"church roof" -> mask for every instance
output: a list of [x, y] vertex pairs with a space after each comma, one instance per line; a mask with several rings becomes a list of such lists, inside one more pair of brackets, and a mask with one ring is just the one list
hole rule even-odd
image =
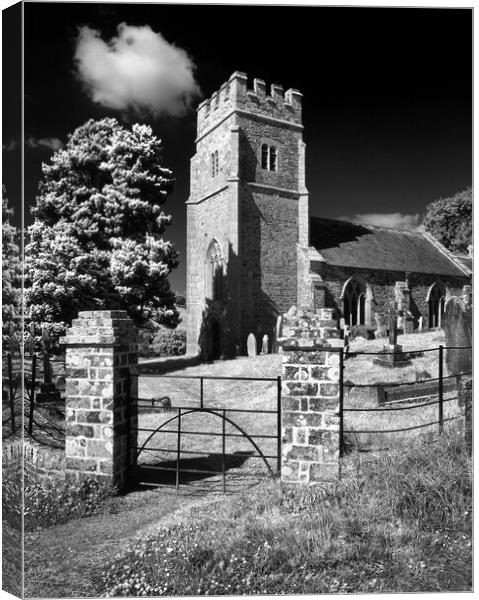
[[328, 265], [378, 270], [433, 274], [449, 276], [464, 277], [468, 275], [467, 268], [428, 233], [421, 231], [406, 231], [321, 218], [314, 217], [310, 218], [310, 245], [314, 247]]

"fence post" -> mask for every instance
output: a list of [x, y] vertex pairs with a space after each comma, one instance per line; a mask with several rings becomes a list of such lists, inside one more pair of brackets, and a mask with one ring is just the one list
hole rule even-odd
[[281, 387], [282, 385], [281, 380], [281, 376], [278, 376], [277, 379], [277, 472], [279, 477], [281, 474], [281, 449], [282, 437], [281, 414]]
[[180, 461], [181, 436], [181, 419], [182, 411], [180, 407], [178, 410], [178, 422], [177, 445], [177, 453], [176, 476], [176, 489], [178, 492], [179, 486]]
[[439, 420], [439, 433], [443, 433], [443, 352], [444, 348], [441, 344], [439, 347]]
[[14, 402], [13, 379], [13, 374], [11, 353], [9, 351], [7, 355], [8, 375], [9, 395], [11, 418], [11, 424], [12, 434], [16, 433], [15, 432], [15, 407]]
[[343, 455], [344, 447], [343, 435], [344, 407], [344, 353], [343, 348], [340, 348], [339, 355], [339, 455], [340, 459]]
[[36, 372], [36, 356], [34, 353], [32, 356], [32, 366], [31, 383], [31, 387], [29, 401], [29, 416], [28, 429], [28, 433], [31, 437], [33, 430], [33, 422], [34, 400]]
[[225, 455], [226, 449], [226, 419], [225, 421], [226, 414], [226, 410], [223, 410], [222, 431], [222, 467], [223, 489], [223, 493], [226, 493], [226, 459]]

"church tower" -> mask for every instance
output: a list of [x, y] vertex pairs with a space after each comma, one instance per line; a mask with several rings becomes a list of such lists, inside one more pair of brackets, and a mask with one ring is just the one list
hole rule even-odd
[[301, 292], [298, 287], [298, 247], [308, 245], [308, 194], [305, 184], [305, 147], [302, 136], [301, 93], [290, 88], [285, 94], [281, 86], [273, 84], [268, 92], [264, 81], [255, 78], [253, 89], [248, 89], [247, 75], [236, 71], [222, 87], [198, 107], [196, 152], [191, 161], [190, 195], [187, 205], [187, 351], [194, 354], [201, 351], [205, 359], [246, 353], [246, 340], [250, 333], [255, 334], [259, 347], [264, 333], [272, 340], [277, 317], [298, 302]]

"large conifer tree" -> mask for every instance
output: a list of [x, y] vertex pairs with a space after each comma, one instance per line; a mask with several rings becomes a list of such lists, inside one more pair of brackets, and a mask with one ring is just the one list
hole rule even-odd
[[437, 238], [444, 246], [453, 252], [464, 253], [468, 253], [468, 247], [472, 242], [472, 189], [469, 188], [463, 191], [459, 192], [448, 198], [441, 198], [430, 203], [426, 208], [425, 217], [423, 223], [424, 228]]
[[162, 165], [162, 145], [149, 126], [135, 124], [130, 128], [123, 127], [113, 117], [98, 121], [90, 120], [70, 135], [66, 146], [54, 153], [49, 164], [42, 165], [43, 174], [36, 203], [32, 210], [35, 222], [29, 228], [29, 241], [25, 250], [26, 316], [38, 324], [49, 323], [52, 339], [56, 339], [77, 315], [79, 310], [110, 309], [124, 308], [138, 323], [150, 318], [169, 326], [176, 326], [178, 315], [167, 275], [178, 265], [178, 255], [172, 243], [161, 238], [172, 217], [165, 215], [161, 207], [174, 185], [173, 173]]
[[4, 349], [9, 347], [9, 338], [12, 331], [18, 331], [21, 318], [21, 264], [19, 247], [17, 243], [17, 239], [18, 232], [11, 222], [14, 213], [13, 209], [9, 207], [5, 186], [2, 186], [2, 340]]

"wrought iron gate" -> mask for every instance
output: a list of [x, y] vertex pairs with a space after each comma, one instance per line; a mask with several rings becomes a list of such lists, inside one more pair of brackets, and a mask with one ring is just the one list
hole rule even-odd
[[[163, 383], [168, 380], [175, 382], [181, 380], [195, 380], [199, 382], [199, 400], [197, 405], [183, 404], [170, 406], [167, 398], [138, 398], [139, 425], [135, 428], [141, 441], [135, 448], [134, 458], [130, 467], [139, 483], [147, 470], [150, 475], [149, 485], [174, 485], [178, 490], [184, 475], [187, 479], [221, 476], [222, 490], [226, 493], [228, 470], [256, 458], [263, 464], [267, 475], [274, 477], [279, 473], [281, 456], [280, 442], [281, 438], [280, 410], [281, 394], [281, 378], [227, 377], [160, 375], [148, 372], [148, 366], [140, 369], [143, 375], [156, 378]], [[230, 397], [230, 405], [218, 403], [211, 405], [206, 401], [205, 382], [229, 382], [266, 382], [277, 384], [268, 390], [270, 402], [275, 404], [270, 409], [239, 407]], [[220, 438], [221, 446], [218, 452], [212, 452], [199, 442], [192, 448], [191, 443], [192, 438], [207, 439]], [[230, 452], [227, 448], [228, 440], [247, 440], [250, 450]], [[161, 415], [162, 422], [152, 427], [144, 426], [149, 415]], [[140, 462], [145, 453], [162, 457], [157, 463]], [[246, 416], [247, 424], [237, 422]], [[214, 428], [215, 423], [221, 426], [219, 431]], [[175, 443], [165, 444], [167, 438]], [[159, 386], [163, 394], [164, 386]], [[173, 458], [165, 460], [165, 455]], [[266, 425], [262, 420], [270, 421]], [[262, 448], [262, 443], [268, 447]]]

